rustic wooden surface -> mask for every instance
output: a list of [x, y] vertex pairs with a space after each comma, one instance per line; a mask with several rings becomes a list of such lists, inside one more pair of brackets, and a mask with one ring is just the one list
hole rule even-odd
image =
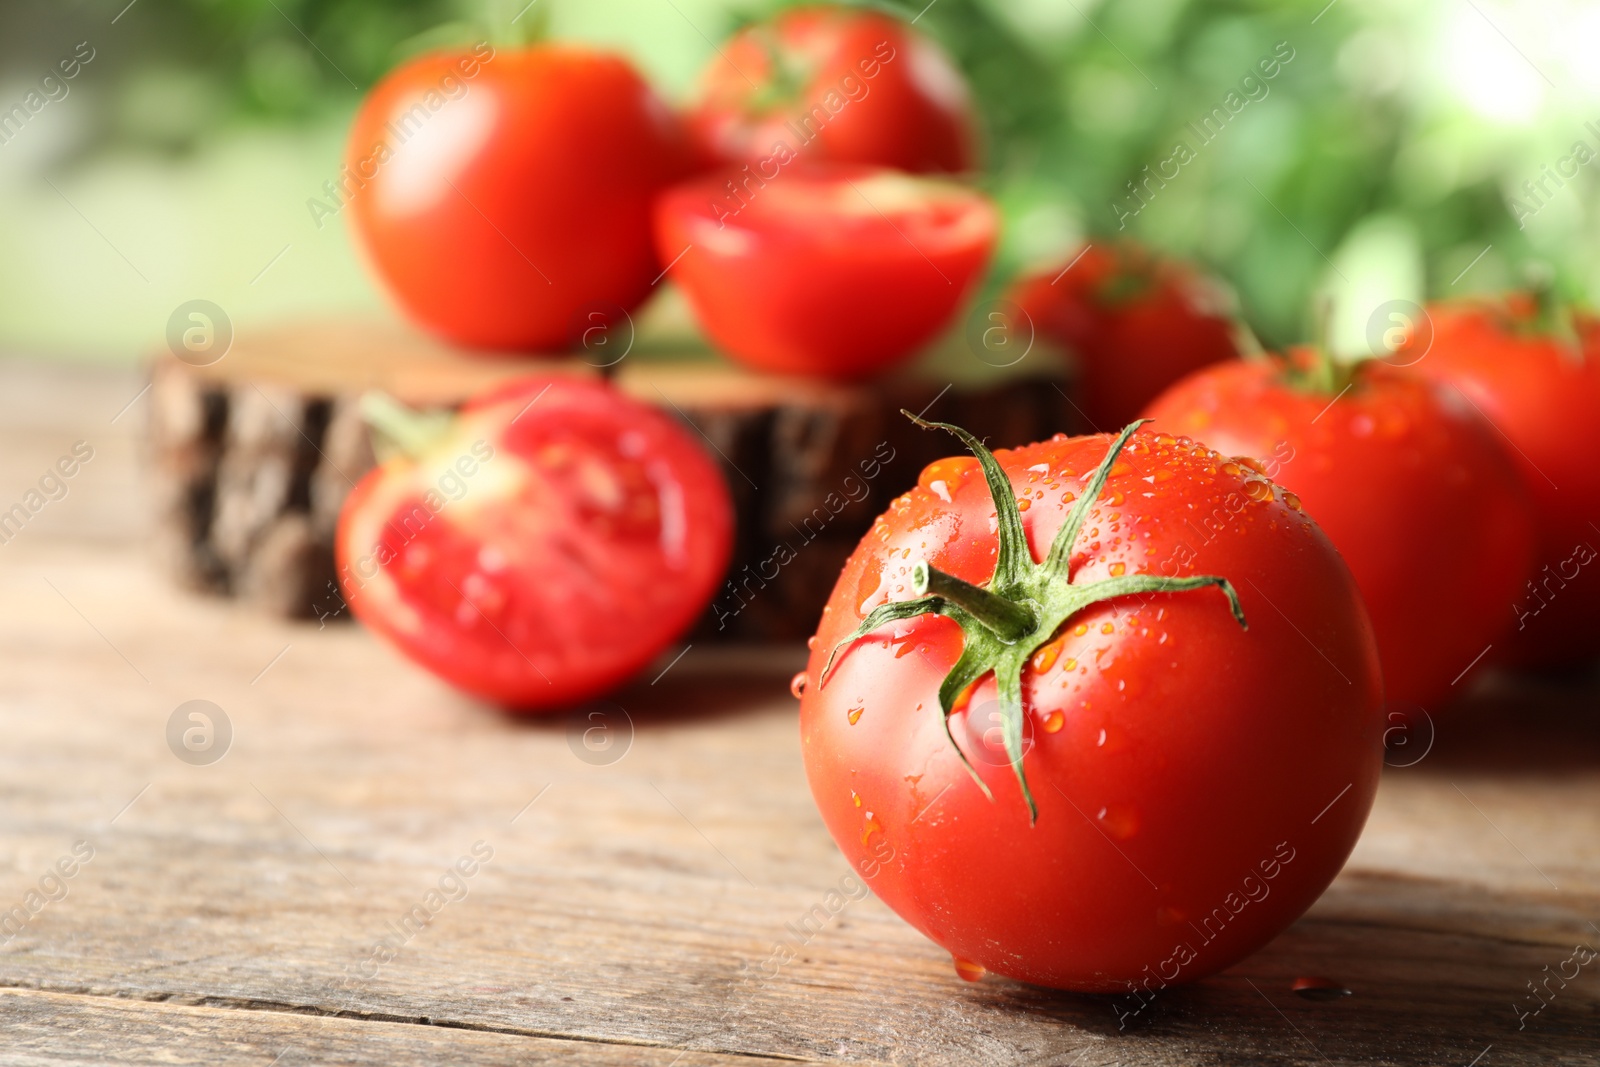
[[[615, 698], [635, 727], [624, 757], [601, 767], [575, 757], [567, 721], [515, 722], [457, 696], [399, 661], [360, 629], [268, 620], [229, 603], [175, 592], [148, 561], [148, 503], [135, 456], [142, 399], [111, 423], [141, 384], [133, 375], [0, 363], [0, 507], [7, 507], [78, 439], [92, 443], [95, 457], [0, 552], [0, 911], [20, 905], [50, 866], [84, 840], [95, 854], [0, 952], [0, 1063], [497, 1064], [552, 1061], [680, 1067], [773, 1062], [1048, 1065], [1433, 1064], [1600, 1064], [1600, 959], [1581, 968], [1521, 1030], [1516, 1007], [1582, 944], [1600, 948], [1600, 693], [1593, 680], [1493, 681], [1447, 722], [1424, 760], [1386, 775], [1370, 825], [1347, 870], [1308, 915], [1256, 957], [1194, 987], [1166, 992], [1125, 1031], [1109, 998], [1053, 993], [998, 979], [960, 983], [945, 956], [870, 897], [848, 905], [771, 978], [760, 969], [776, 942], [847, 873], [807, 796], [786, 680], [798, 650], [734, 653], [695, 647], [653, 684], [647, 678]], [[480, 840], [495, 853], [452, 902], [375, 973], [363, 966], [374, 943]], [[230, 751], [209, 767], [178, 761], [164, 737], [171, 711], [194, 698], [216, 702], [235, 729]], [[1333, 1002], [1301, 999], [1289, 986], [1305, 975], [1329, 976], [1354, 992]]]
[[[199, 367], [165, 353], [153, 362], [148, 424], [158, 556], [176, 579], [193, 588], [237, 596], [262, 610], [285, 617], [321, 617], [338, 608], [332, 541], [343, 498], [375, 461], [359, 409], [361, 394], [375, 388], [423, 408], [450, 407], [503, 382], [534, 373], [596, 377], [600, 372], [581, 358], [539, 359], [460, 353], [391, 321], [355, 319], [300, 322], [241, 333], [222, 359]], [[729, 582], [696, 629], [696, 640], [762, 641], [803, 639], [821, 609], [833, 578], [870, 523], [926, 464], [948, 452], [948, 439], [916, 428], [899, 413], [906, 408], [1008, 440], [1035, 440], [1079, 425], [1062, 362], [1045, 354], [1002, 371], [967, 356], [952, 366], [917, 365], [874, 383], [832, 384], [752, 373], [724, 360], [646, 350], [609, 368], [618, 389], [680, 421], [723, 469], [738, 519]], [[805, 545], [796, 560], [774, 572], [771, 560], [778, 545]], [[748, 580], [763, 589], [746, 610], [739, 588]], [[862, 477], [864, 459], [876, 477]]]

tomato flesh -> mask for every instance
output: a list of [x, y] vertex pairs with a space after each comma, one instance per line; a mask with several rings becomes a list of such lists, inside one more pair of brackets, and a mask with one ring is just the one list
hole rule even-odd
[[422, 462], [391, 460], [364, 478], [347, 501], [338, 539], [341, 580], [356, 615], [418, 662], [464, 690], [511, 707], [534, 710], [565, 706], [608, 691], [638, 672], [699, 615], [721, 578], [731, 549], [731, 506], [720, 474], [696, 443], [664, 416], [597, 383], [557, 379], [522, 383], [469, 405], [450, 435]]
[[797, 167], [763, 183], [740, 183], [724, 174], [680, 185], [662, 197], [656, 211], [657, 248], [707, 334], [730, 355], [760, 370], [854, 379], [875, 373], [913, 354], [952, 320], [988, 263], [996, 238], [997, 214], [983, 194], [946, 182], [864, 167]]

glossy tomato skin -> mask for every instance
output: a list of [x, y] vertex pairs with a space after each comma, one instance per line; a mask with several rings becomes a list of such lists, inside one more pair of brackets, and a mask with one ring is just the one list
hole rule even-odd
[[372, 267], [405, 313], [422, 328], [470, 348], [531, 351], [570, 350], [578, 321], [594, 306], [632, 308], [644, 300], [660, 270], [650, 238], [649, 208], [656, 193], [692, 168], [692, 154], [680, 123], [629, 64], [620, 57], [563, 46], [493, 51], [486, 44], [473, 54], [429, 54], [397, 68], [372, 90], [357, 115], [347, 146], [347, 169], [356, 187], [347, 205], [352, 227]]
[[[956, 623], [933, 615], [888, 625], [842, 652], [825, 686], [816, 684], [828, 653], [880, 602], [910, 596], [912, 566], [919, 559], [969, 582], [987, 581], [995, 561], [994, 507], [971, 459], [941, 460], [883, 515], [846, 564], [818, 629], [800, 706], [803, 753], [813, 794], [834, 840], [880, 899], [957, 958], [1023, 981], [1084, 992], [1123, 992], [1197, 980], [1256, 950], [1297, 918], [1337, 874], [1362, 828], [1376, 789], [1381, 760], [1380, 680], [1371, 630], [1350, 575], [1321, 531], [1270, 484], [1214, 453], [1143, 432], [1134, 436], [1083, 528], [1073, 560], [1074, 582], [1137, 573], [1221, 575], [1235, 583], [1251, 626], [1242, 632], [1216, 589], [1103, 602], [1074, 617], [1024, 671], [1026, 770], [1040, 813], [1034, 826], [993, 728], [994, 681], [986, 676], [951, 719], [952, 734], [995, 796], [984, 797], [946, 738], [938, 703], [939, 684], [961, 651]], [[1107, 454], [1107, 437], [1061, 438], [997, 454], [1018, 493], [1033, 558], [1042, 559], [1083, 479]], [[1199, 536], [1189, 523], [1214, 515], [1214, 534]]]
[[795, 165], [767, 183], [729, 186], [737, 176], [724, 173], [679, 185], [661, 197], [656, 210], [657, 247], [707, 335], [732, 357], [758, 370], [839, 379], [864, 378], [908, 359], [950, 323], [980, 279], [992, 253], [998, 226], [997, 211], [983, 194], [942, 180], [914, 177], [873, 167]]
[[1533, 327], [1531, 302], [1515, 298], [1505, 303], [1468, 303], [1430, 308], [1432, 341], [1407, 369], [1460, 393], [1490, 421], [1516, 467], [1537, 511], [1539, 550], [1532, 580], [1502, 605], [1512, 628], [1504, 659], [1531, 666], [1564, 666], [1592, 659], [1600, 650], [1600, 566], [1594, 566], [1600, 541], [1600, 465], [1594, 458], [1600, 454], [1600, 332], [1592, 319], [1578, 322], [1586, 343], [1581, 353]]
[[732, 508], [721, 473], [696, 442], [666, 416], [597, 382], [561, 377], [521, 380], [469, 403], [448, 435], [420, 462], [393, 458], [367, 474], [352, 491], [341, 514], [336, 547], [341, 587], [356, 616], [413, 660], [463, 690], [514, 710], [555, 710], [601, 695], [641, 670], [701, 614], [726, 570], [731, 547]]
[[1078, 376], [1077, 391], [1085, 415], [1097, 430], [1113, 430], [1126, 424], [1170, 384], [1202, 367], [1236, 357], [1239, 352], [1225, 297], [1219, 286], [1178, 261], [1160, 258], [1139, 245], [1095, 243], [1057, 267], [1023, 278], [1014, 286], [1010, 299], [1026, 312], [1038, 334], [1065, 349], [1073, 358]]
[[1339, 549], [1361, 589], [1375, 630], [1391, 711], [1437, 710], [1462, 688], [1455, 684], [1511, 626], [1509, 608], [1531, 573], [1535, 546], [1535, 525], [1528, 497], [1494, 432], [1467, 402], [1383, 364], [1367, 363], [1335, 401], [1333, 391], [1295, 387], [1286, 377], [1282, 360], [1221, 363], [1186, 378], [1156, 400], [1146, 412], [1156, 428], [1192, 437], [1226, 454], [1253, 457], [1281, 485], [1295, 493]]
[[975, 125], [969, 91], [960, 72], [937, 45], [901, 20], [876, 12], [832, 6], [790, 8], [769, 22], [746, 27], [723, 45], [704, 71], [687, 122], [704, 161], [710, 167], [758, 163], [789, 152], [818, 163], [828, 161], [885, 166], [911, 172], [967, 172], [977, 166]]

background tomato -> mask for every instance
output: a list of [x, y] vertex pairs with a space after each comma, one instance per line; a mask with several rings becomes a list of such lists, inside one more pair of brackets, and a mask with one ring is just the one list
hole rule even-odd
[[1177, 261], [1161, 258], [1136, 244], [1093, 244], [1055, 268], [1022, 279], [1013, 288], [1011, 299], [1026, 312], [1039, 334], [1066, 349], [1073, 359], [1078, 378], [1076, 394], [1094, 429], [1117, 428], [1132, 420], [1164, 388], [1195, 369], [1239, 355], [1234, 324], [1224, 310], [1227, 302], [1220, 287]]
[[1159, 397], [1147, 411], [1156, 428], [1193, 437], [1225, 454], [1252, 457], [1280, 484], [1294, 492], [1338, 548], [1356, 578], [1371, 617], [1383, 665], [1386, 695], [1392, 707], [1403, 714], [1412, 704], [1435, 710], [1461, 689], [1454, 684], [1511, 625], [1510, 606], [1531, 573], [1535, 538], [1532, 512], [1517, 475], [1492, 430], [1470, 404], [1382, 364], [1364, 363], [1347, 383], [1321, 388], [1306, 381], [1318, 358], [1304, 350], [1293, 360], [1230, 361], [1195, 373]]
[[[1259, 948], [1302, 913], [1335, 876], [1359, 834], [1378, 784], [1381, 724], [1377, 651], [1354, 582], [1321, 530], [1270, 482], [1204, 448], [1141, 431], [1114, 462], [1101, 492], [1084, 483], [1109, 454], [1107, 437], [1061, 438], [998, 453], [1000, 513], [977, 462], [966, 457], [937, 461], [880, 519], [844, 567], [816, 636], [800, 701], [803, 752], [812, 791], [834, 840], [882, 901], [953, 954], [968, 977], [985, 969], [1047, 986], [1108, 993], [1195, 980]], [[1242, 631], [1217, 588], [1126, 595], [1089, 604], [1056, 629], [1028, 631], [1011, 645], [1021, 657], [1019, 751], [1038, 811], [1034, 825], [1006, 750], [996, 673], [961, 686], [975, 631], [916, 605], [841, 649], [822, 685], [829, 653], [883, 605], [917, 598], [922, 562], [957, 579], [999, 590], [1007, 552], [1033, 575], [1081, 494], [1091, 502], [1069, 553], [1073, 587], [1105, 580], [1133, 588], [1155, 576], [1222, 576], [1236, 587], [1250, 626]], [[957, 671], [948, 727], [941, 714], [941, 685]], [[1016, 526], [1012, 550], [995, 534]]]
[[832, 6], [792, 8], [770, 21], [748, 26], [724, 44], [702, 75], [697, 103], [692, 104], [687, 122], [708, 165], [755, 163], [780, 155], [797, 154], [809, 160], [874, 164], [916, 172], [963, 172], [976, 167], [973, 111], [964, 77], [936, 44], [899, 19], [876, 12]]
[[389, 458], [360, 481], [345, 504], [336, 540], [341, 585], [356, 616], [414, 660], [464, 690], [501, 704], [528, 710], [559, 708], [606, 692], [638, 672], [701, 614], [727, 567], [731, 544], [732, 508], [721, 474], [695, 441], [666, 416], [599, 383], [571, 378], [521, 380], [473, 402], [455, 419], [380, 416], [380, 426], [394, 427], [414, 455]]
[[584, 310], [601, 304], [632, 308], [644, 300], [660, 270], [650, 239], [649, 210], [654, 193], [686, 173], [690, 153], [678, 121], [623, 58], [562, 46], [495, 52], [482, 45], [473, 55], [430, 54], [396, 69], [374, 88], [359, 110], [348, 143], [347, 164], [359, 187], [348, 204], [353, 227], [377, 274], [406, 313], [422, 327], [463, 345], [493, 349], [554, 350], [569, 348]]
[[657, 246], [705, 332], [731, 355], [759, 370], [855, 379], [877, 372], [913, 354], [952, 320], [977, 282], [992, 253], [998, 223], [995, 209], [984, 195], [950, 182], [865, 166], [795, 167], [767, 182], [734, 184], [725, 174], [676, 186], [659, 200], [656, 215]]
[[1519, 471], [1538, 513], [1540, 546], [1534, 576], [1502, 606], [1513, 627], [1507, 658], [1525, 664], [1562, 665], [1593, 657], [1600, 649], [1600, 569], [1594, 565], [1600, 543], [1600, 421], [1600, 328], [1591, 320], [1578, 322], [1586, 351], [1547, 332], [1538, 322], [1534, 300], [1517, 295], [1503, 304], [1481, 302], [1431, 308], [1432, 340], [1421, 355], [1410, 354], [1412, 371], [1448, 386], [1489, 420]]

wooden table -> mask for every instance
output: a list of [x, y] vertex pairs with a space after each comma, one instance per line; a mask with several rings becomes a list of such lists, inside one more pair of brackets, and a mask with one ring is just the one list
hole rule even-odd
[[[1366, 834], [1344, 874], [1306, 917], [1256, 957], [1194, 987], [1166, 992], [1123, 1031], [1108, 998], [1057, 994], [998, 979], [958, 982], [947, 957], [870, 897], [847, 905], [773, 977], [760, 966], [846, 872], [805, 789], [787, 680], [799, 650], [691, 651], [653, 684], [648, 678], [616, 697], [634, 726], [627, 752], [610, 764], [579, 760], [568, 721], [514, 722], [442, 688], [353, 626], [281, 623], [171, 590], [147, 565], [135, 443], [142, 399], [111, 423], [141, 384], [130, 374], [0, 363], [0, 508], [8, 507], [79, 439], [96, 454], [0, 553], [0, 910], [24, 906], [43, 881], [51, 895], [0, 950], [0, 1063], [586, 1063], [660, 1067], [790, 1061], [1068, 1065], [1600, 1063], [1600, 959], [1554, 980], [1577, 944], [1600, 948], [1600, 722], [1593, 680], [1493, 682], [1445, 724], [1426, 759], [1387, 774]], [[233, 726], [231, 747], [220, 761], [198, 766], [177, 759], [166, 738], [173, 710], [193, 698], [215, 702]], [[1290, 991], [1297, 976], [1332, 977], [1354, 995], [1315, 1002]], [[427, 896], [463, 856], [475, 873], [445, 881], [452, 901]], [[1535, 1005], [1528, 984], [1548, 981], [1547, 1007], [1520, 1020]], [[394, 958], [374, 957], [373, 945], [387, 935]], [[64, 857], [72, 878], [47, 877]], [[430, 921], [402, 929], [415, 907]]]

